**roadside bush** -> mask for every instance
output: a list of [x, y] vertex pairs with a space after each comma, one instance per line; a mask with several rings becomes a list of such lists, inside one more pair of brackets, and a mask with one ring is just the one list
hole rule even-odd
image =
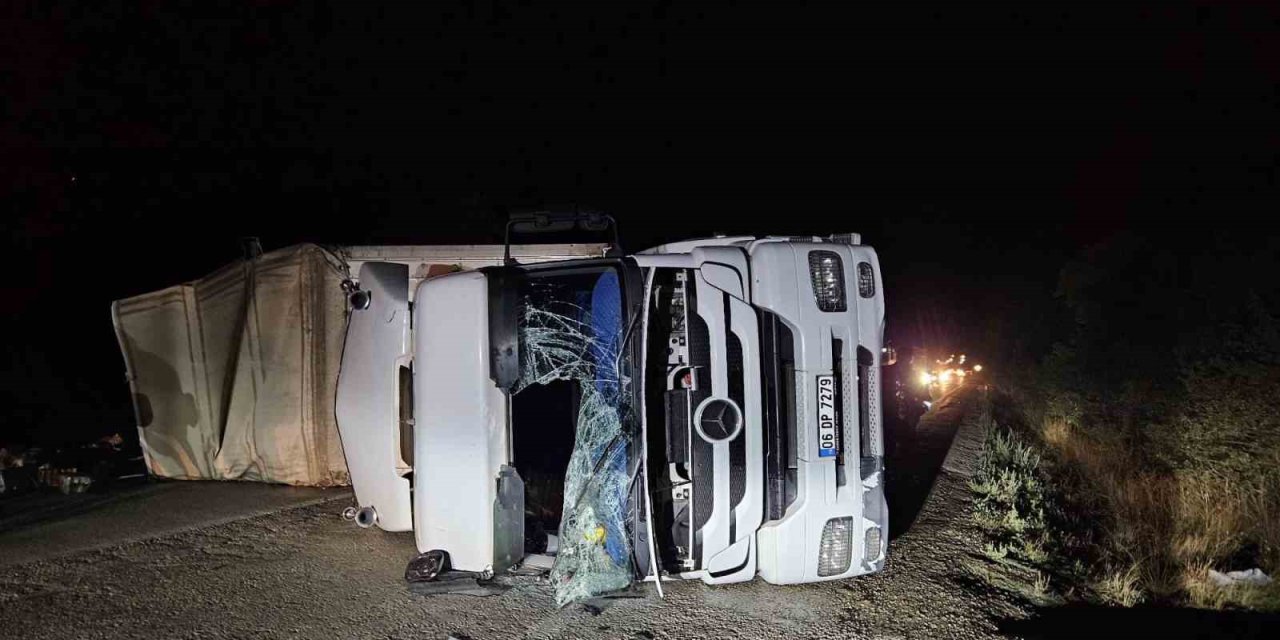
[[971, 573], [991, 586], [1021, 594], [1034, 602], [1047, 605], [1052, 602], [1049, 577], [1037, 568], [1049, 558], [1044, 486], [1039, 456], [1009, 430], [1000, 428], [993, 420], [989, 404], [984, 402], [981, 413], [971, 418], [984, 433], [983, 447], [973, 476], [967, 484], [974, 498], [972, 516], [983, 535], [982, 555], [991, 562], [970, 561], [965, 564]]
[[986, 554], [994, 559], [1010, 556], [1033, 563], [1043, 562], [1047, 557], [1046, 501], [1045, 486], [1041, 473], [1039, 455], [1030, 447], [1018, 440], [1010, 431], [990, 427], [976, 473], [969, 486], [975, 497], [974, 519], [987, 535]]

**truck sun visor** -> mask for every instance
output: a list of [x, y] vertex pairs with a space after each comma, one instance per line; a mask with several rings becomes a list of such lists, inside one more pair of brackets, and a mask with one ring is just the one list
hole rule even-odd
[[618, 360], [625, 330], [622, 312], [620, 281], [615, 271], [603, 272], [590, 290], [570, 291], [568, 296], [526, 296], [519, 318], [520, 376], [516, 389], [567, 379], [577, 384], [580, 392], [574, 443], [565, 477], [563, 511], [559, 534], [561, 546], [550, 575], [559, 607], [626, 588], [634, 581], [633, 557], [627, 523], [627, 498], [631, 475], [629, 465], [632, 434], [623, 425], [623, 417], [629, 414], [629, 381], [619, 374]]

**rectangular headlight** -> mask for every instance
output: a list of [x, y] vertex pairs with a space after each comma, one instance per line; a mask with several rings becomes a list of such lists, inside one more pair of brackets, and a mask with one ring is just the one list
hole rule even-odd
[[869, 528], [865, 533], [864, 554], [864, 560], [871, 562], [878, 560], [881, 554], [881, 531], [878, 526]]
[[843, 265], [840, 256], [830, 251], [810, 251], [809, 256], [809, 263], [812, 286], [817, 305], [823, 312], [843, 312], [847, 310]]
[[871, 298], [875, 296], [875, 281], [873, 268], [869, 262], [860, 262], [858, 265], [858, 279], [859, 295], [863, 298]]
[[824, 527], [819, 550], [818, 575], [822, 577], [836, 575], [846, 572], [850, 566], [853, 528], [853, 517], [842, 517], [829, 519]]

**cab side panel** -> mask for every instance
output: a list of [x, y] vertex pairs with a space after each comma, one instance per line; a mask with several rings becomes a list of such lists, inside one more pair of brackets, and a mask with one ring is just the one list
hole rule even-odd
[[408, 470], [401, 441], [401, 368], [408, 366], [410, 327], [408, 296], [409, 276], [407, 265], [369, 262], [362, 265], [359, 274], [361, 290], [353, 299], [360, 301], [351, 311], [336, 394], [335, 412], [348, 468], [358, 504], [376, 510], [376, 525], [387, 531], [407, 531], [412, 529], [409, 480], [404, 477]]

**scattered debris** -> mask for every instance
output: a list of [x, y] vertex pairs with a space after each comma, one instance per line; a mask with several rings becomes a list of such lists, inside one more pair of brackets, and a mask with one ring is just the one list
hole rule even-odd
[[1209, 577], [1214, 583], [1221, 587], [1244, 586], [1267, 586], [1274, 581], [1259, 568], [1253, 568], [1247, 570], [1219, 572], [1210, 568]]
[[73, 493], [84, 493], [92, 483], [92, 479], [89, 476], [81, 475], [62, 474], [59, 478], [59, 490], [65, 495]]
[[500, 595], [506, 592], [510, 587], [493, 580], [483, 580], [474, 573], [451, 571], [440, 574], [435, 580], [418, 582], [409, 582], [408, 587], [412, 593], [423, 595], [466, 595], [482, 597]]
[[556, 559], [554, 556], [542, 554], [529, 554], [523, 559], [521, 567], [525, 569], [530, 569], [542, 571], [549, 571], [554, 564]]
[[135, 443], [128, 443], [118, 432], [94, 441], [47, 450], [37, 447], [26, 447], [20, 444], [12, 444], [0, 447], [0, 494], [7, 496], [23, 493], [60, 493], [66, 495], [106, 490], [117, 481], [147, 478], [144, 458]]

